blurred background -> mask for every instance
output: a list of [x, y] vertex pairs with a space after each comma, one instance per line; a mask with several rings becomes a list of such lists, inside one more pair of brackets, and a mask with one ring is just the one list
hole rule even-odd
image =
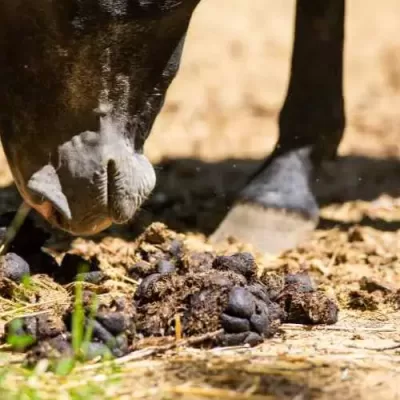
[[[202, 0], [194, 15], [184, 53], [183, 63], [180, 73], [169, 91], [167, 104], [158, 120], [146, 149], [154, 162], [167, 155], [174, 157], [189, 155], [214, 160], [229, 157], [260, 158], [270, 151], [276, 139], [277, 131], [277, 116], [285, 95], [289, 74], [289, 67], [292, 45], [295, 0], [274, 1], [270, 0]], [[345, 57], [345, 92], [348, 123], [345, 139], [340, 149], [341, 154], [367, 154], [373, 156], [398, 156], [400, 151], [400, 3], [396, 0], [386, 0], [377, 6], [376, 0], [349, 0], [347, 6]]]

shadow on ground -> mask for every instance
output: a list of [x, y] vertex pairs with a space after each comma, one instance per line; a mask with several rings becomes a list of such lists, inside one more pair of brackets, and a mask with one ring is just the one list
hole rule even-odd
[[[179, 231], [188, 230], [210, 234], [222, 219], [233, 201], [237, 192], [245, 183], [250, 174], [257, 169], [262, 160], [243, 160], [231, 159], [215, 163], [206, 163], [202, 161], [190, 159], [168, 160], [157, 166], [158, 184], [153, 195], [144, 206], [133, 227], [148, 223], [155, 220], [164, 222], [172, 228]], [[325, 164], [315, 179], [315, 192], [321, 206], [358, 200], [371, 201], [383, 194], [396, 198], [400, 196], [400, 159], [377, 159], [361, 156], [346, 156]], [[368, 225], [383, 230], [396, 230], [400, 228], [400, 221], [387, 222], [383, 220], [364, 218], [359, 224]], [[320, 226], [324, 230], [341, 224], [345, 229], [348, 224], [322, 218]]]
[[[177, 231], [189, 231], [210, 234], [220, 222], [233, 201], [237, 192], [245, 183], [248, 177], [262, 161], [258, 160], [248, 160], [230, 159], [219, 162], [206, 162], [194, 159], [174, 159], [165, 161], [155, 166], [158, 178], [157, 187], [134, 220], [129, 226], [114, 227], [93, 238], [95, 240], [105, 236], [122, 236], [126, 238], [137, 236], [150, 222], [160, 221]], [[325, 164], [315, 180], [315, 191], [321, 206], [357, 200], [370, 201], [384, 194], [394, 197], [400, 197], [400, 159], [377, 159], [361, 156], [346, 156]], [[21, 201], [14, 185], [0, 189], [0, 212], [16, 209]], [[392, 231], [400, 229], [400, 221], [386, 221], [378, 219], [365, 218], [358, 223], [385, 231]], [[336, 226], [346, 229], [350, 224], [335, 220], [321, 219], [320, 229], [329, 229]], [[69, 241], [67, 236], [58, 233], [57, 237]]]

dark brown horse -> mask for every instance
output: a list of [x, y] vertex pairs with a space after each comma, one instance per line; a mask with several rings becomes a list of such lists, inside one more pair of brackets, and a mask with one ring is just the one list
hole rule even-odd
[[[2, 142], [17, 186], [24, 199], [54, 225], [73, 234], [91, 234], [101, 231], [113, 223], [124, 223], [131, 218], [155, 186], [155, 172], [143, 152], [143, 145], [163, 104], [166, 92], [178, 69], [189, 22], [199, 0], [15, 0], [0, 2], [0, 125]], [[251, 242], [263, 250], [276, 251], [295, 245], [314, 229], [318, 218], [318, 206], [309, 185], [314, 169], [321, 161], [335, 156], [345, 126], [342, 74], [345, 0], [297, 0], [295, 35], [289, 89], [279, 118], [280, 134], [275, 150], [238, 195], [237, 201], [213, 236], [214, 241], [231, 234]]]

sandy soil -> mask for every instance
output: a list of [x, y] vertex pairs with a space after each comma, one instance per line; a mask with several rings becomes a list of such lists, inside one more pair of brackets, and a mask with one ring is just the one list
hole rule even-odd
[[[321, 287], [337, 299], [342, 309], [338, 324], [328, 328], [309, 329], [287, 325], [282, 335], [253, 350], [243, 349], [208, 351], [182, 350], [147, 363], [146, 368], [157, 368], [143, 382], [132, 373], [127, 375], [137, 380], [142, 398], [240, 398], [269, 399], [274, 397], [296, 399], [397, 399], [400, 395], [398, 386], [400, 354], [398, 350], [400, 316], [397, 310], [396, 291], [400, 286], [400, 164], [398, 160], [400, 153], [400, 37], [400, 1], [388, 0], [379, 8], [373, 0], [349, 0], [346, 32], [345, 91], [348, 123], [338, 162], [326, 166], [315, 186], [322, 206], [321, 225], [309, 244], [275, 258], [262, 259], [259, 264], [265, 268], [296, 269], [307, 268]], [[177, 231], [210, 233], [222, 216], [236, 189], [272, 148], [277, 136], [276, 119], [285, 94], [288, 77], [293, 27], [294, 1], [253, 0], [249, 2], [236, 0], [203, 0], [194, 16], [186, 46], [181, 72], [169, 91], [167, 102], [157, 121], [146, 149], [152, 161], [158, 165], [158, 188], [131, 227], [135, 231], [151, 221], [161, 220]], [[18, 200], [12, 187], [6, 187], [2, 194], [2, 208], [14, 207]], [[362, 288], [363, 276], [385, 287], [371, 293]], [[5, 187], [12, 181], [3, 157], [0, 179]]]

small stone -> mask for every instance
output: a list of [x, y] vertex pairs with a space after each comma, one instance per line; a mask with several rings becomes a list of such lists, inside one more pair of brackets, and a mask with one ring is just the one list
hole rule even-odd
[[28, 263], [22, 258], [18, 255], [14, 253], [8, 253], [5, 255], [0, 257], [0, 273], [5, 277], [19, 284], [23, 279], [25, 277], [30, 275], [30, 269]]
[[125, 310], [127, 306], [127, 303], [125, 298], [123, 297], [118, 297], [114, 299], [113, 300], [111, 306], [114, 307], [115, 307], [116, 311], [121, 312]]
[[128, 268], [128, 276], [133, 279], [136, 280], [141, 279], [145, 277], [150, 275], [155, 272], [154, 266], [150, 263], [146, 261], [139, 261], [132, 266]]
[[153, 292], [151, 289], [154, 284], [162, 277], [162, 275], [158, 273], [157, 273], [150, 275], [142, 280], [135, 293], [135, 299], [141, 300], [145, 300], [152, 297]]
[[243, 345], [245, 341], [249, 334], [248, 332], [243, 332], [241, 333], [232, 333], [222, 334], [218, 339], [222, 346], [226, 346], [227, 347]]
[[285, 285], [295, 285], [297, 286], [297, 290], [305, 293], [307, 292], [311, 292], [315, 291], [313, 284], [310, 277], [306, 272], [302, 272], [302, 273], [291, 274], [287, 274], [285, 277]]
[[176, 239], [174, 239], [171, 243], [169, 247], [169, 253], [174, 257], [179, 257], [182, 251], [182, 246], [183, 246], [182, 242]]
[[233, 287], [229, 294], [228, 305], [224, 312], [234, 316], [245, 318], [250, 318], [255, 311], [255, 300], [252, 294], [247, 290], [241, 287]]
[[255, 277], [257, 272], [257, 266], [254, 257], [249, 253], [244, 252], [242, 253], [237, 253], [230, 256], [220, 256], [216, 257], [211, 267], [220, 270], [230, 270], [239, 274], [243, 275], [247, 279], [251, 279]]
[[244, 318], [233, 317], [224, 313], [221, 316], [221, 324], [223, 329], [228, 333], [237, 333], [246, 332], [250, 331], [250, 324], [248, 320]]
[[175, 267], [170, 261], [164, 260], [159, 260], [156, 265], [157, 268], [157, 272], [160, 274], [167, 274], [172, 273], [175, 271]]
[[66, 331], [66, 327], [64, 323], [60, 317], [54, 315], [48, 314], [44, 314], [37, 317], [37, 330], [38, 338], [45, 339], [58, 336], [59, 335]]
[[118, 312], [101, 312], [96, 315], [96, 319], [100, 322], [102, 326], [108, 330], [112, 335], [117, 335], [123, 332], [127, 328], [126, 323], [125, 317], [122, 313]]
[[253, 347], [263, 342], [263, 340], [262, 336], [254, 332], [250, 332], [244, 341], [244, 344], [247, 344]]
[[266, 304], [270, 304], [271, 302], [269, 298], [268, 288], [260, 283], [256, 283], [251, 285], [246, 286], [246, 289], [250, 291], [252, 295]]
[[105, 358], [111, 357], [112, 354], [110, 350], [105, 344], [97, 342], [90, 342], [87, 347], [85, 356], [86, 360], [91, 360], [98, 357]]
[[102, 271], [92, 271], [90, 272], [85, 273], [81, 274], [79, 274], [74, 278], [77, 280], [81, 280], [81, 281], [97, 285], [98, 284], [99, 284], [104, 280], [106, 276], [105, 275]]
[[72, 356], [73, 352], [72, 346], [70, 342], [70, 338], [69, 335], [65, 334], [61, 334], [59, 335], [48, 339], [48, 343], [50, 344], [52, 348], [56, 349], [61, 355], [66, 356]]
[[115, 344], [115, 337], [99, 322], [95, 320], [94, 321], [90, 321], [92, 322], [93, 332], [93, 337], [110, 347], [113, 347]]
[[262, 335], [267, 332], [268, 329], [270, 324], [268, 313], [264, 310], [262, 313], [258, 314], [253, 314], [251, 318], [250, 319], [252, 330], [256, 331], [258, 334]]
[[285, 320], [286, 316], [285, 310], [277, 303], [273, 302], [271, 302], [268, 306], [268, 312], [270, 321], [281, 321]]
[[115, 337], [118, 348], [125, 353], [127, 353], [129, 350], [129, 343], [128, 338], [126, 334], [121, 334]]
[[125, 334], [121, 334], [121, 335], [115, 337], [115, 346], [111, 349], [112, 353], [115, 357], [121, 357], [125, 355], [129, 352], [129, 348], [128, 339], [126, 335]]

